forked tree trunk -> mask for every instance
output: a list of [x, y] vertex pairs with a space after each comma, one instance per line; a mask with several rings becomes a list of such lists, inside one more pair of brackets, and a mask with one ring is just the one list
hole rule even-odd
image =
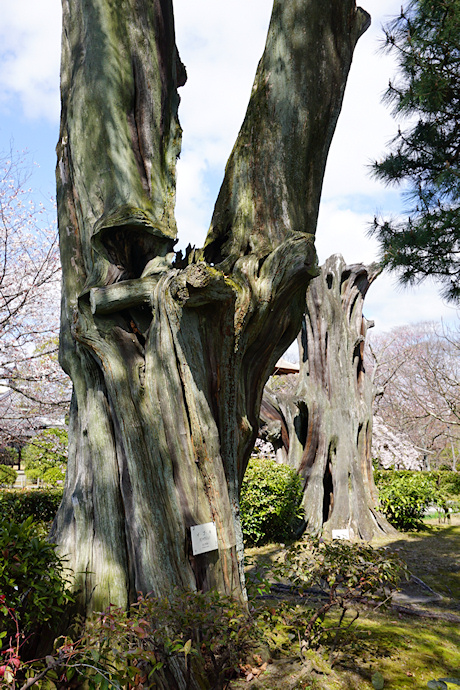
[[[174, 588], [215, 588], [243, 599], [242, 543], [239, 514], [239, 488], [257, 432], [262, 389], [275, 362], [299, 330], [308, 280], [315, 272], [314, 234], [325, 163], [356, 41], [369, 22], [353, 0], [315, 0], [275, 1], [265, 52], [260, 63], [246, 117], [229, 162], [204, 250], [190, 252], [185, 262], [173, 264], [175, 163], [180, 147], [177, 86], [185, 82], [185, 72], [176, 52], [171, 0], [140, 0], [114, 3], [110, 0], [64, 0], [61, 131], [58, 147], [58, 206], [63, 272], [61, 362], [73, 381], [68, 469], [63, 500], [53, 528], [53, 537], [69, 557], [84, 612], [110, 603], [125, 607], [141, 591], [166, 596]], [[217, 526], [218, 550], [192, 556], [190, 526], [213, 521]]]
[[365, 266], [361, 264], [346, 265], [341, 255], [333, 255], [322, 266], [320, 275], [311, 282], [307, 290], [306, 311], [299, 340], [300, 368], [296, 390], [285, 394], [266, 390], [260, 416], [275, 431], [278, 424], [279, 445], [287, 463], [299, 472], [305, 481], [303, 504], [305, 527], [310, 533], [330, 535], [333, 529], [348, 529], [351, 538], [371, 539], [374, 534], [395, 531], [376, 510], [377, 495], [373, 479], [371, 451], [373, 386], [372, 378], [366, 371], [363, 357], [366, 332], [371, 324], [362, 316], [363, 302], [368, 289], [379, 273], [377, 265]]

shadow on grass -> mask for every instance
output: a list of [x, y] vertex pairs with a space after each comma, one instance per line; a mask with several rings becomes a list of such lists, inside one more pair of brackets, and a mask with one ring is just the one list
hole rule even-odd
[[442, 595], [448, 601], [440, 602], [441, 607], [450, 607], [455, 611], [460, 610], [460, 520], [458, 524], [426, 525], [421, 532], [401, 533], [399, 538], [390, 537], [382, 538], [372, 543], [376, 546], [384, 546], [402, 557], [406, 562], [412, 574], [419, 578], [434, 590]]
[[383, 614], [363, 613], [354, 636], [342, 651], [342, 657], [336, 664], [337, 670], [352, 671], [369, 682], [373, 673], [380, 670], [385, 680], [385, 687], [407, 689], [426, 687], [426, 683], [430, 680], [442, 677], [460, 677], [460, 632], [458, 624], [439, 621], [415, 620], [411, 617], [398, 615], [390, 611]]

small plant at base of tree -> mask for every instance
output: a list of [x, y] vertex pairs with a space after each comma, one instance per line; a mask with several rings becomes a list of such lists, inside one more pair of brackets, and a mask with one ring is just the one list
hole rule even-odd
[[[21, 665], [20, 653], [21, 639], [21, 635], [15, 611], [7, 605], [5, 595], [0, 594], [0, 616], [13, 622], [15, 629], [14, 635], [11, 635], [8, 639], [8, 631], [5, 629], [0, 631], [0, 664], [0, 686], [3, 685], [3, 681], [9, 684], [13, 683], [17, 672]], [[9, 646], [5, 648], [3, 641], [5, 638]]]
[[31, 684], [45, 679], [59, 687], [84, 687], [90, 690], [107, 690], [111, 688], [140, 687], [170, 687], [170, 670], [176, 663], [185, 665], [186, 688], [192, 687], [191, 680], [199, 678], [202, 690], [222, 690], [228, 686], [230, 678], [240, 675], [240, 667], [258, 634], [247, 611], [236, 600], [214, 592], [176, 592], [172, 597], [160, 598], [139, 596], [138, 601], [127, 611], [112, 606], [87, 621], [80, 638], [74, 640], [68, 636], [56, 640], [54, 654], [24, 665], [21, 670]]
[[[391, 599], [391, 593], [397, 589], [402, 579], [407, 578], [407, 567], [398, 557], [381, 549], [374, 549], [368, 545], [348, 543], [339, 539], [329, 543], [319, 539], [306, 538], [285, 551], [281, 559], [273, 569], [273, 574], [278, 580], [290, 583], [303, 600], [301, 607], [298, 601], [293, 603], [285, 602], [283, 610], [262, 611], [262, 619], [271, 631], [271, 640], [276, 645], [283, 645], [283, 635], [299, 641], [300, 654], [303, 658], [307, 649], [326, 644], [329, 649], [329, 660], [333, 665], [335, 649], [341, 645], [343, 634], [359, 617], [358, 605], [372, 605], [376, 608], [386, 606]], [[325, 620], [332, 610], [338, 611], [338, 619], [325, 626]], [[304, 610], [308, 602], [310, 611]]]

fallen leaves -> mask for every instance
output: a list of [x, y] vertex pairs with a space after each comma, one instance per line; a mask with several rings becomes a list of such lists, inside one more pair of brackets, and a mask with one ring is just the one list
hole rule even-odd
[[262, 659], [259, 655], [255, 655], [254, 660], [259, 666], [253, 666], [250, 664], [241, 665], [240, 670], [242, 674], [245, 678], [246, 682], [249, 682], [260, 676], [260, 675], [267, 670], [268, 662], [262, 663]]

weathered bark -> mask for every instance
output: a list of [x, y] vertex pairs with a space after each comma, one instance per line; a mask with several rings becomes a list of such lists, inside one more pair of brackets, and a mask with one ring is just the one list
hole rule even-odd
[[[186, 74], [176, 52], [171, 0], [64, 0], [61, 131], [58, 147], [58, 207], [63, 273], [61, 361], [75, 385], [70, 418], [70, 451], [64, 497], [53, 528], [53, 537], [68, 555], [85, 612], [113, 603], [125, 607], [140, 591], [166, 595], [176, 586], [191, 589], [216, 587], [243, 599], [242, 542], [239, 515], [239, 488], [257, 432], [262, 389], [276, 361], [299, 330], [308, 280], [316, 272], [313, 240], [323, 172], [356, 40], [368, 24], [368, 16], [350, 0], [332, 0], [320, 6], [313, 0], [276, 0], [264, 55], [259, 67], [248, 111], [229, 163], [204, 251], [195, 249], [181, 265], [174, 266], [174, 167], [180, 144], [177, 89]], [[219, 550], [193, 557], [189, 527], [212, 521], [217, 525]]]
[[307, 290], [306, 311], [299, 340], [300, 366], [297, 387], [289, 393], [265, 392], [260, 414], [279, 449], [278, 455], [301, 474], [305, 482], [303, 503], [305, 527], [310, 533], [330, 535], [333, 529], [348, 529], [351, 538], [371, 539], [375, 533], [394, 531], [384, 518], [376, 511], [377, 495], [373, 479], [371, 451], [373, 387], [372, 377], [366, 372], [363, 356], [366, 333], [372, 323], [362, 316], [363, 302], [369, 287], [380, 272], [377, 265], [346, 265], [341, 255], [333, 255], [322, 266], [320, 275], [311, 282]]

